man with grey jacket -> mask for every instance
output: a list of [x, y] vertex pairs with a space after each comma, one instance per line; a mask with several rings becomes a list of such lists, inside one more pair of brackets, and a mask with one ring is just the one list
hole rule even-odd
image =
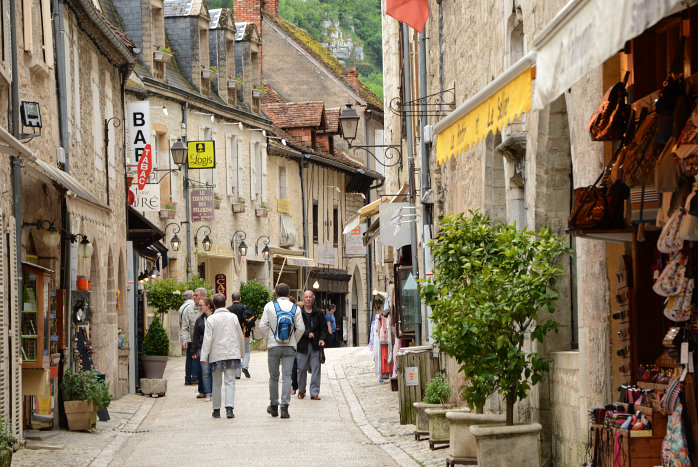
[[198, 302], [203, 297], [207, 297], [207, 290], [204, 288], [197, 288], [193, 294], [193, 300], [182, 312], [180, 327], [180, 336], [182, 343], [182, 348], [187, 350], [187, 360], [185, 363], [185, 372], [187, 367], [186, 362], [191, 361], [189, 368], [191, 373], [185, 374], [185, 384], [197, 384], [199, 378], [201, 374], [201, 366], [199, 360], [191, 358], [198, 351], [193, 344], [193, 338], [192, 337], [196, 321], [201, 314], [198, 308]]
[[[269, 302], [265, 306], [260, 325], [261, 332], [267, 342], [268, 354], [269, 383], [270, 403], [266, 411], [273, 417], [279, 416], [279, 405], [280, 405], [281, 418], [291, 418], [288, 411], [291, 395], [291, 376], [293, 365], [296, 355], [296, 346], [298, 341], [303, 335], [305, 328], [300, 309], [288, 299], [290, 291], [289, 286], [284, 283], [278, 283], [275, 289], [277, 304], [282, 311], [289, 312], [294, 309], [294, 330], [287, 342], [278, 342], [275, 336], [277, 325], [276, 309], [274, 302]], [[279, 396], [278, 390], [280, 364], [282, 376], [282, 386], [281, 403], [279, 404]]]

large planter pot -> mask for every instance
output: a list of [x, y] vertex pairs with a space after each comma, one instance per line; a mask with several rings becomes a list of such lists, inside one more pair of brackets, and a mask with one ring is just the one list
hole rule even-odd
[[90, 431], [92, 427], [96, 422], [96, 409], [92, 401], [64, 401], [64, 411], [67, 419], [68, 425], [70, 431]]
[[10, 467], [13, 453], [13, 450], [8, 448], [9, 449], [0, 450], [0, 467]]
[[442, 404], [431, 404], [420, 402], [413, 402], [413, 406], [415, 409], [416, 428], [414, 433], [416, 441], [420, 441], [423, 439], [427, 439], [429, 432], [429, 419], [425, 411], [427, 409], [443, 408]]
[[214, 198], [214, 207], [215, 209], [219, 209], [221, 205], [222, 199], [218, 199]]
[[449, 422], [445, 415], [453, 408], [438, 407], [440, 408], [429, 408], [424, 410], [428, 418], [429, 436], [429, 441], [430, 449], [436, 449], [437, 445], [449, 444], [450, 432]]
[[152, 379], [162, 379], [163, 377], [168, 358], [167, 356], [142, 356], [141, 358], [144, 366], [145, 378]]
[[505, 415], [489, 414], [480, 414], [470, 413], [463, 411], [449, 411], [445, 416], [449, 420], [450, 430], [449, 454], [453, 460], [475, 460], [477, 457], [477, 449], [476, 440], [470, 431], [470, 425], [480, 425], [500, 423], [505, 423]]
[[502, 467], [514, 465], [532, 467], [540, 466], [540, 434], [542, 427], [539, 423], [517, 424], [509, 427], [503, 424], [473, 425], [469, 427], [477, 443], [477, 459], [478, 465], [492, 467]]
[[164, 52], [156, 51], [154, 53], [154, 61], [158, 62], [167, 63], [171, 61], [172, 55]]

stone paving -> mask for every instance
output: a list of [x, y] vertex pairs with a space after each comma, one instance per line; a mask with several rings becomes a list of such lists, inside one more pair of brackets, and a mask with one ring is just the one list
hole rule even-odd
[[399, 426], [397, 392], [390, 391], [390, 384], [377, 382], [369, 351], [365, 348], [327, 349], [327, 362], [324, 366], [320, 401], [292, 399], [290, 407], [291, 420], [272, 419], [265, 411], [268, 404], [266, 352], [253, 352], [250, 364], [251, 379], [237, 380], [235, 416], [232, 420], [211, 418], [211, 403], [195, 397], [195, 386], [183, 386], [184, 358], [170, 358], [166, 372], [168, 383], [167, 397], [157, 398], [129, 395], [112, 402], [109, 410], [112, 421], [99, 423], [92, 433], [61, 431], [59, 435], [42, 441], [31, 441], [13, 456], [13, 466], [33, 466], [43, 464], [61, 466], [144, 465], [277, 465], [281, 463], [295, 465], [444, 465], [448, 450], [429, 451], [428, 441], [416, 442], [413, 437], [414, 425]]

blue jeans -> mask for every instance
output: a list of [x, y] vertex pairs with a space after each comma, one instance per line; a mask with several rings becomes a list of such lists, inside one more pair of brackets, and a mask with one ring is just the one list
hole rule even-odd
[[200, 372], [200, 364], [198, 359], [194, 359], [192, 358], [196, 351], [194, 347], [192, 342], [188, 342], [186, 351], [185, 372], [185, 384], [190, 384], [197, 380]]
[[[210, 371], [209, 363], [201, 364], [200, 360], [196, 359], [199, 361], [199, 367], [200, 369], [198, 377], [198, 389], [199, 393], [205, 394], [207, 396], [211, 396], [213, 383], [212, 378], [212, 374]], [[197, 348], [197, 354], [201, 356], [201, 348]]]

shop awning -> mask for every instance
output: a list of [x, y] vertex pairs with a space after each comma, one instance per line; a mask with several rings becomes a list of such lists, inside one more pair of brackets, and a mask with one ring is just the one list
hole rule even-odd
[[38, 158], [27, 163], [27, 167], [32, 168], [41, 175], [60, 186], [66, 190], [66, 196], [71, 197], [76, 197], [100, 208], [111, 211], [111, 209], [100, 201], [78, 181], [68, 173], [61, 170]]
[[366, 246], [376, 237], [380, 234], [380, 219], [376, 219], [369, 227], [366, 231], [364, 235], [363, 242], [364, 246]]
[[533, 40], [533, 46], [537, 52], [536, 75], [536, 86], [533, 98], [533, 109], [540, 110], [559, 96], [589, 72], [597, 68], [607, 59], [622, 49], [627, 41], [639, 35], [645, 30], [666, 16], [681, 8], [681, 0], [657, 0], [647, 1], [627, 0], [571, 0]]
[[464, 151], [470, 146], [474, 145], [487, 136], [489, 132], [496, 133], [522, 113], [531, 110], [531, 82], [533, 78], [534, 71], [532, 67], [536, 62], [536, 52], [531, 52], [518, 61], [507, 70], [444, 118], [435, 124], [433, 130], [437, 138], [437, 164], [441, 164]]
[[356, 214], [349, 219], [345, 224], [343, 231], [344, 236], [357, 227], [360, 223], [369, 218], [378, 215], [381, 203], [401, 201], [407, 193], [408, 187], [405, 182], [397, 194], [390, 196], [383, 196], [359, 209]]
[[315, 260], [311, 258], [295, 256], [288, 256], [275, 254], [272, 258], [276, 259], [278, 258], [284, 261], [286, 266], [295, 266], [306, 267], [315, 265]]
[[144, 249], [154, 244], [165, 237], [165, 232], [160, 229], [152, 223], [131, 206], [128, 206], [127, 215], [127, 240], [133, 242], [135, 248], [138, 250]]

